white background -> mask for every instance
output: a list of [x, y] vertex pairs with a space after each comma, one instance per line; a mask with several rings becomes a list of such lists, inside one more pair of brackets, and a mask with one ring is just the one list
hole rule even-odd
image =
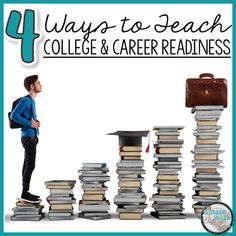
[[[193, 156], [190, 152], [193, 148], [195, 141], [193, 134], [195, 122], [189, 108], [185, 108], [185, 82], [187, 78], [193, 78], [204, 72], [209, 72], [220, 78], [227, 78], [228, 84], [228, 108], [223, 111], [222, 116], [218, 123], [223, 126], [219, 141], [226, 152], [222, 156], [225, 169], [220, 171], [223, 178], [222, 192], [222, 201], [232, 207], [232, 59], [43, 59], [43, 41], [49, 36], [44, 33], [44, 25], [46, 13], [58, 20], [63, 19], [65, 12], [78, 24], [84, 21], [97, 23], [105, 20], [118, 25], [120, 20], [125, 16], [135, 20], [139, 20], [150, 23], [158, 23], [159, 15], [168, 13], [171, 21], [178, 20], [182, 22], [194, 21], [199, 24], [206, 20], [212, 21], [219, 12], [222, 16], [221, 22], [226, 26], [232, 24], [232, 12], [231, 5], [196, 5], [192, 4], [186, 5], [161, 4], [113, 5], [48, 5], [19, 5], [5, 4], [4, 10], [5, 16], [5, 24], [11, 10], [18, 10], [23, 13], [26, 7], [36, 11], [37, 32], [41, 34], [40, 39], [36, 41], [36, 64], [27, 66], [20, 61], [20, 42], [9, 38], [5, 34], [4, 43], [4, 109], [5, 113], [4, 140], [4, 201], [5, 221], [4, 230], [20, 232], [28, 231], [47, 232], [54, 231], [63, 232], [72, 231], [76, 232], [97, 231], [116, 232], [120, 231], [161, 232], [205, 232], [199, 220], [193, 217], [192, 203], [193, 187], [192, 177], [194, 173], [191, 162]], [[13, 100], [26, 94], [23, 84], [23, 79], [30, 74], [38, 74], [44, 90], [36, 99], [38, 117], [42, 125], [40, 131], [36, 165], [31, 182], [31, 192], [41, 195], [47, 213], [49, 204], [45, 200], [49, 192], [45, 187], [44, 182], [55, 179], [76, 179], [77, 183], [74, 189], [74, 193], [77, 200], [81, 199], [82, 193], [78, 179], [78, 170], [83, 162], [106, 162], [110, 170], [111, 181], [107, 183], [108, 188], [107, 197], [111, 203], [111, 209], [112, 219], [96, 222], [84, 219], [77, 218], [78, 204], [74, 205], [76, 217], [74, 221], [68, 221], [56, 222], [45, 219], [39, 222], [13, 222], [9, 220], [16, 198], [20, 196], [21, 190], [21, 173], [24, 152], [20, 140], [20, 130], [11, 130], [8, 126], [7, 113], [10, 109]], [[116, 207], [112, 201], [118, 190], [116, 164], [119, 159], [118, 152], [118, 137], [105, 135], [116, 130], [149, 130], [156, 125], [184, 125], [185, 129], [180, 133], [185, 142], [182, 150], [183, 156], [182, 160], [183, 166], [180, 176], [182, 183], [180, 191], [185, 195], [184, 205], [187, 219], [182, 220], [161, 221], [149, 216], [152, 202], [148, 200], [156, 190], [153, 186], [156, 175], [155, 171], [152, 167], [154, 160], [152, 147], [150, 154], [143, 153], [146, 171], [143, 189], [147, 196], [148, 207], [142, 221], [120, 221], [115, 213]], [[221, 35], [217, 29], [214, 33], [198, 34], [178, 34], [178, 38], [228, 38], [232, 38], [231, 30]], [[144, 34], [135, 35], [129, 34], [125, 37], [165, 38], [169, 39], [177, 36], [168, 32], [161, 35], [149, 31]], [[108, 38], [122, 37], [117, 30], [102, 36]], [[147, 147], [147, 139], [143, 139], [143, 146]], [[49, 35], [56, 38], [65, 36]], [[155, 139], [152, 133], [151, 140]]]

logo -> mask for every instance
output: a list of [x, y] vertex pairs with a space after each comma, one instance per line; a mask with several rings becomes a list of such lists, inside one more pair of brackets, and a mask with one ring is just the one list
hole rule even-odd
[[40, 36], [39, 34], [35, 33], [35, 14], [33, 10], [26, 9], [24, 15], [23, 25], [23, 29], [21, 33], [19, 32], [19, 28], [22, 17], [21, 13], [15, 10], [12, 10], [8, 19], [7, 25], [6, 28], [6, 34], [11, 38], [17, 39], [21, 40], [21, 59], [26, 63], [32, 63], [34, 60], [34, 40]]
[[217, 234], [223, 233], [227, 231], [232, 227], [233, 221], [233, 214], [231, 208], [227, 205], [223, 203], [213, 203], [206, 207], [202, 213], [201, 218], [201, 222], [203, 226], [207, 231], [212, 233]]

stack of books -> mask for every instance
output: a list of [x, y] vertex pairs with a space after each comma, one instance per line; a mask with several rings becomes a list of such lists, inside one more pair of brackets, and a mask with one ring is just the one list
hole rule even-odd
[[147, 206], [146, 201], [146, 196], [142, 189], [142, 180], [144, 179], [141, 174], [145, 174], [144, 166], [144, 162], [141, 158], [142, 146], [142, 137], [146, 137], [150, 130], [144, 130], [142, 131], [116, 131], [107, 135], [115, 135], [119, 136], [119, 152], [121, 160], [117, 165], [117, 171], [119, 182], [118, 184], [120, 188], [117, 194], [114, 199], [114, 203], [118, 206], [117, 211], [119, 214], [119, 219], [124, 220], [141, 220], [144, 210]]
[[142, 146], [121, 146], [119, 156], [120, 154], [121, 159], [119, 163], [117, 163], [117, 170], [119, 182], [118, 184], [120, 188], [118, 191], [118, 195], [115, 196], [114, 201], [117, 206], [118, 206], [117, 210], [120, 219], [129, 220], [142, 220], [142, 214], [147, 206], [145, 203], [146, 201], [146, 196], [142, 189], [142, 182], [144, 179], [141, 174], [145, 174], [145, 170], [143, 169], [144, 165], [144, 160], [141, 159]]
[[183, 213], [183, 201], [184, 197], [179, 191], [180, 181], [178, 177], [178, 172], [182, 170], [181, 162], [179, 158], [182, 157], [181, 153], [181, 149], [183, 144], [183, 140], [179, 139], [180, 131], [185, 127], [181, 126], [154, 126], [154, 130], [158, 140], [154, 142], [155, 153], [153, 157], [157, 159], [154, 163], [153, 167], [157, 172], [156, 182], [153, 186], [157, 188], [157, 193], [152, 195], [151, 201], [155, 201], [151, 206], [156, 210], [150, 214], [159, 219], [182, 219], [186, 217]]
[[75, 180], [53, 180], [51, 181], [47, 181], [45, 182], [46, 188], [50, 190], [50, 194], [47, 198], [48, 203], [50, 204], [48, 218], [49, 216], [49, 220], [74, 220], [73, 205], [74, 204], [76, 203], [76, 199], [74, 198], [73, 189], [76, 182]]
[[110, 204], [108, 200], [106, 200], [105, 193], [108, 188], [105, 186], [105, 182], [110, 181], [110, 176], [106, 175], [109, 171], [109, 170], [105, 163], [82, 163], [82, 169], [78, 172], [82, 174], [80, 174], [79, 178], [82, 184], [82, 188], [84, 192], [82, 199], [79, 203], [79, 209], [82, 213], [79, 213], [79, 217], [95, 220], [107, 219], [112, 218], [108, 211], [110, 210]]
[[217, 125], [217, 121], [219, 120], [223, 106], [194, 106], [191, 112], [195, 115], [195, 119], [197, 123], [197, 127], [194, 132], [194, 136], [196, 137], [196, 143], [192, 152], [194, 155], [193, 166], [196, 170], [193, 180], [196, 184], [192, 189], [196, 192], [192, 197], [197, 203], [193, 204], [193, 208], [196, 215], [200, 218], [202, 212], [206, 206], [212, 203], [216, 202], [220, 202], [221, 198], [220, 189], [219, 183], [220, 185], [222, 183], [222, 179], [217, 171], [220, 168], [224, 168], [221, 166], [222, 160], [219, 159], [219, 154], [225, 151], [220, 150], [220, 144], [217, 144], [217, 140], [219, 136], [219, 131], [222, 127]]
[[40, 205], [41, 200], [40, 200], [36, 203], [32, 203], [26, 202], [21, 199], [17, 199], [16, 205], [12, 210], [14, 211], [14, 215], [10, 217], [12, 221], [38, 221], [45, 217], [45, 213], [41, 212], [44, 207], [43, 205]]

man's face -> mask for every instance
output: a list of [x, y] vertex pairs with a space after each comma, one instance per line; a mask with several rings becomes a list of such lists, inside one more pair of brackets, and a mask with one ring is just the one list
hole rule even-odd
[[38, 79], [36, 82], [35, 80], [34, 87], [34, 92], [37, 93], [41, 92], [42, 90], [42, 86], [40, 82], [39, 81]]

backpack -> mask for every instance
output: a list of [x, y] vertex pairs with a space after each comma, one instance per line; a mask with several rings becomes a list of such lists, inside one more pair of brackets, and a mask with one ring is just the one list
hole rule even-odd
[[11, 114], [21, 99], [25, 97], [21, 97], [17, 99], [12, 103], [12, 107], [11, 112], [8, 112], [9, 125], [11, 129], [21, 128], [24, 126], [20, 124], [10, 118]]

